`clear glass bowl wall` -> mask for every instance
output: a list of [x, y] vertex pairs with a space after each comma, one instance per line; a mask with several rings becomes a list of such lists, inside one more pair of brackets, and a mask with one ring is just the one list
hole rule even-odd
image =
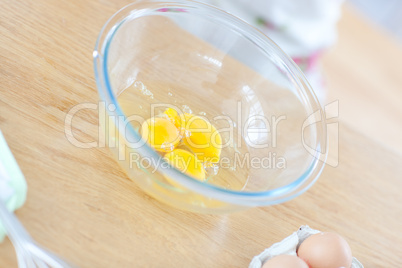
[[[255, 206], [262, 206], [280, 203], [295, 197], [309, 188], [321, 173], [326, 155], [326, 134], [323, 112], [315, 95], [299, 68], [273, 41], [251, 26], [231, 15], [209, 6], [189, 1], [162, 2], [158, 1], [139, 1], [120, 10], [106, 23], [99, 36], [94, 53], [95, 75], [101, 100], [105, 102], [108, 117], [101, 123], [109, 146], [119, 163], [135, 183], [146, 192], [157, 199], [175, 207], [196, 212], [215, 213], [228, 212]], [[206, 118], [218, 129], [234, 129], [220, 132], [229, 149], [222, 149], [221, 158], [228, 158], [230, 163], [225, 168], [220, 167], [217, 175], [205, 182], [198, 181], [174, 169], [151, 165], [161, 161], [161, 156], [146, 144], [138, 148], [130, 146], [140, 140], [140, 123], [136, 116], [147, 119], [166, 110], [166, 103], [180, 109]], [[175, 180], [182, 187], [177, 187], [166, 180], [166, 176]], [[236, 160], [247, 161], [245, 166], [234, 166]], [[259, 159], [264, 164], [252, 165], [251, 159]]]

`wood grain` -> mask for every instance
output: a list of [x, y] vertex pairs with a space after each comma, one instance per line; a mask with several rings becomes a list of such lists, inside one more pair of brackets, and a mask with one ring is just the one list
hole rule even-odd
[[[22, 0], [0, 2], [0, 126], [30, 186], [26, 205], [16, 213], [33, 237], [40, 243], [81, 267], [246, 267], [254, 255], [293, 232], [301, 225], [307, 224], [316, 229], [339, 232], [348, 240], [355, 256], [367, 267], [400, 267], [402, 207], [401, 152], [400, 147], [386, 148], [390, 141], [398, 142], [394, 135], [400, 131], [400, 120], [401, 80], [397, 73], [395, 56], [402, 50], [386, 37], [347, 11], [340, 24], [340, 43], [326, 58], [324, 63], [329, 79], [330, 96], [339, 96], [341, 110], [339, 167], [326, 167], [320, 180], [305, 194], [285, 204], [263, 208], [257, 208], [236, 214], [217, 216], [192, 214], [172, 209], [143, 194], [118, 167], [106, 148], [80, 149], [69, 143], [64, 134], [64, 117], [74, 104], [97, 101], [91, 55], [98, 32], [107, 18], [129, 1], [90, 1]], [[74, 121], [74, 134], [82, 141], [97, 140], [97, 111], [84, 109]], [[0, 247], [0, 267], [17, 267], [11, 243], [7, 239]], [[373, 126], [363, 119], [366, 114], [381, 124]], [[374, 113], [373, 106], [380, 112]]]
[[366, 136], [370, 137], [395, 152], [402, 152], [402, 105], [402, 78], [400, 70], [400, 65], [402, 61], [402, 55], [401, 42], [389, 36], [385, 32], [369, 22], [351, 9], [344, 9], [343, 18], [339, 24], [339, 42], [324, 56], [323, 67], [329, 90], [328, 95], [328, 102], [339, 100], [340, 117], [342, 122], [346, 123]]

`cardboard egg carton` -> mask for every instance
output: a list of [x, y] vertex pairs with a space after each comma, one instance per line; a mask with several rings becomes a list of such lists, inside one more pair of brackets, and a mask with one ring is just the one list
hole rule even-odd
[[[276, 256], [281, 255], [292, 255], [297, 256], [297, 249], [303, 241], [313, 234], [320, 233], [320, 231], [312, 229], [306, 225], [302, 226], [295, 232], [281, 241], [272, 245], [272, 246], [266, 249], [260, 254], [254, 257], [250, 263], [249, 268], [261, 268], [264, 263], [268, 260]], [[351, 268], [365, 268], [357, 259], [353, 257], [352, 262]]]

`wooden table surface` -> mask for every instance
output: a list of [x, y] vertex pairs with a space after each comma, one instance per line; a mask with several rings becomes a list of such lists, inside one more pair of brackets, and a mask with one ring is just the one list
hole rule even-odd
[[[324, 58], [323, 65], [326, 71], [329, 93], [328, 102], [339, 99], [339, 166], [333, 167], [327, 166], [317, 183], [305, 194], [284, 204], [250, 210], [229, 215], [198, 215], [172, 209], [147, 196], [137, 188], [117, 165], [106, 148], [80, 149], [69, 143], [64, 134], [64, 117], [74, 104], [98, 101], [92, 66], [92, 53], [98, 32], [108, 17], [130, 1], [113, 1], [3, 0], [0, 4], [0, 126], [27, 180], [29, 190], [26, 204], [16, 214], [32, 235], [39, 243], [81, 267], [247, 267], [251, 259], [265, 248], [291, 234], [301, 225], [307, 224], [316, 229], [339, 232], [349, 241], [354, 255], [367, 267], [402, 267], [402, 139], [402, 87], [402, 78], [399, 65], [402, 60], [402, 47], [346, 7], [339, 28], [339, 42]], [[74, 133], [83, 141], [91, 141], [97, 138], [97, 113], [93, 109], [80, 112]], [[0, 245], [0, 267], [16, 267], [15, 253], [8, 239]]]

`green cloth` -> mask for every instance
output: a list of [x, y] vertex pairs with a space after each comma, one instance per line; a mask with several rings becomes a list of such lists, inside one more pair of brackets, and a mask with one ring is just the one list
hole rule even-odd
[[[10, 211], [14, 211], [22, 206], [26, 200], [27, 186], [24, 176], [21, 171], [7, 144], [1, 131], [0, 132], [0, 202], [5, 202], [6, 206]], [[2, 242], [5, 236], [5, 231], [0, 221], [0, 242]]]

